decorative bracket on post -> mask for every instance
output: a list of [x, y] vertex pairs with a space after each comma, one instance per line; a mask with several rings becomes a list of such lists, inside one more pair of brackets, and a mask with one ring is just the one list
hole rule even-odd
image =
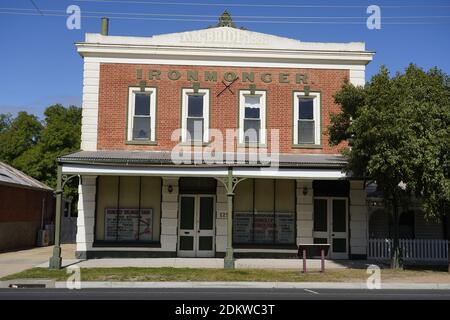
[[217, 178], [215, 179], [219, 181], [225, 186], [226, 192], [227, 190], [227, 195], [230, 194], [234, 195], [234, 191], [238, 183], [239, 183], [242, 181], [248, 179], [246, 178], [231, 177], [231, 190], [229, 190], [229, 178], [227, 177], [223, 177], [221, 178]]
[[67, 183], [72, 179], [76, 177], [79, 177], [79, 175], [72, 175], [70, 176], [66, 175], [62, 175], [62, 182], [61, 191], [62, 193], [66, 184]]
[[226, 254], [224, 260], [224, 267], [228, 269], [234, 269], [234, 262], [232, 240], [232, 223], [233, 203], [234, 191], [238, 183], [246, 179], [247, 178], [241, 178], [233, 177], [232, 169], [230, 166], [228, 169], [228, 177], [215, 178], [219, 181], [224, 185], [227, 193], [227, 239]]

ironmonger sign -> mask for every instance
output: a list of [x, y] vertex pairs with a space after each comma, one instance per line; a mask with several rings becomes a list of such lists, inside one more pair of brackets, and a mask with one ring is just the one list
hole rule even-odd
[[155, 69], [145, 71], [142, 69], [137, 69], [136, 74], [137, 80], [163, 80], [167, 79], [172, 81], [183, 80], [196, 82], [200, 81], [213, 82], [224, 81], [229, 82], [240, 81], [244, 83], [253, 83], [259, 80], [265, 83], [270, 83], [275, 82], [287, 84], [291, 83], [302, 84], [309, 84], [309, 76], [304, 73], [295, 73], [281, 72], [277, 73], [265, 72], [243, 72], [239, 73], [231, 71], [228, 71], [221, 73], [214, 71], [207, 71], [201, 72], [194, 70], [187, 70], [182, 72], [178, 70], [174, 69], [162, 72], [161, 70]]

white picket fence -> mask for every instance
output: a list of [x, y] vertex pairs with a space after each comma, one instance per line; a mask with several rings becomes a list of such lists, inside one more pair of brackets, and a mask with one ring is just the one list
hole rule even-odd
[[[399, 243], [402, 253], [403, 260], [406, 262], [439, 262], [448, 261], [448, 248], [449, 242], [448, 240], [434, 239], [400, 239]], [[379, 260], [386, 260], [390, 259], [393, 246], [393, 239], [369, 239], [368, 259]]]

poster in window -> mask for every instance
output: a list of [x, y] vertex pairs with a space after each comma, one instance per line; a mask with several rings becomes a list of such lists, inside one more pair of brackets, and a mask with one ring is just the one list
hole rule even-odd
[[152, 240], [152, 209], [119, 209], [107, 208], [105, 211], [105, 240], [132, 241], [148, 241]]
[[276, 229], [276, 242], [282, 244], [284, 243], [289, 244], [295, 243], [295, 213], [276, 213], [276, 219], [275, 223]]
[[241, 244], [250, 243], [252, 242], [252, 237], [253, 215], [251, 212], [235, 212], [233, 219], [233, 242]]
[[273, 243], [274, 237], [274, 213], [258, 213], [254, 215], [254, 243]]

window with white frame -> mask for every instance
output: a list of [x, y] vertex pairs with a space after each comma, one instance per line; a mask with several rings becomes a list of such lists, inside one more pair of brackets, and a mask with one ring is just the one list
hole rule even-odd
[[293, 103], [294, 107], [294, 119], [293, 128], [294, 144], [303, 145], [303, 144], [320, 145], [320, 93], [316, 92], [310, 92], [308, 96], [303, 92], [294, 92], [294, 99]]
[[208, 142], [209, 136], [209, 90], [205, 89], [200, 89], [196, 92], [192, 89], [182, 89], [182, 142]]
[[128, 124], [127, 141], [155, 141], [156, 107], [156, 88], [151, 88], [147, 87], [143, 92], [140, 87], [130, 87], [129, 90]]
[[266, 110], [266, 91], [256, 91], [252, 94], [251, 90], [240, 90], [239, 125], [239, 142], [242, 143], [266, 144], [266, 130], [265, 126]]

